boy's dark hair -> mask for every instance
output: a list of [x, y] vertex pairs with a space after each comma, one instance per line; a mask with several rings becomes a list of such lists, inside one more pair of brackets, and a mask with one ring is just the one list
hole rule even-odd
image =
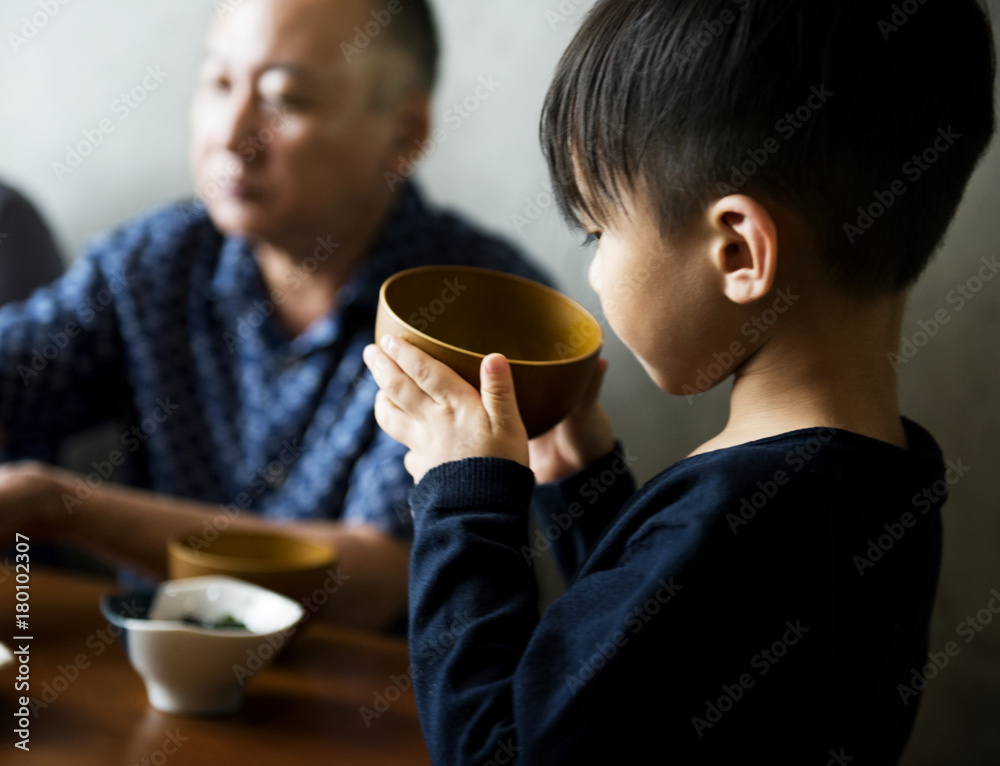
[[376, 12], [383, 11], [391, 13], [391, 20], [386, 24], [383, 32], [387, 42], [394, 44], [407, 53], [413, 60], [416, 65], [414, 83], [418, 87], [432, 92], [438, 77], [439, 49], [439, 39], [434, 16], [427, 0], [373, 0], [373, 6]]
[[801, 216], [813, 236], [812, 249], [843, 288], [860, 296], [900, 291], [915, 281], [944, 236], [973, 170], [993, 135], [995, 52], [989, 19], [977, 0], [599, 0], [563, 56], [545, 102], [541, 127], [542, 143], [564, 215], [578, 223], [581, 211], [598, 223], [610, 221], [623, 197], [642, 190], [657, 215], [662, 234], [675, 233], [713, 201], [736, 191], [787, 206]]

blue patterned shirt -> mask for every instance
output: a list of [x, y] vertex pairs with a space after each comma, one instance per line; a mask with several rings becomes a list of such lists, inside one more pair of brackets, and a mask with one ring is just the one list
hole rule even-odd
[[[376, 387], [362, 360], [363, 347], [372, 342], [379, 287], [388, 276], [405, 268], [438, 263], [462, 263], [493, 268], [548, 282], [545, 276], [507, 244], [480, 233], [453, 216], [428, 210], [413, 184], [408, 184], [371, 254], [338, 294], [335, 309], [294, 338], [273, 317], [275, 307], [287, 298], [280, 287], [268, 291], [247, 241], [219, 234], [201, 204], [179, 204], [147, 214], [93, 244], [57, 282], [36, 292], [27, 302], [0, 308], [0, 427], [8, 434], [3, 457], [51, 458], [55, 444], [73, 432], [115, 417], [128, 424], [114, 453], [95, 463], [91, 481], [126, 460], [140, 470], [135, 483], [160, 493], [256, 511], [271, 519], [331, 519], [371, 524], [405, 538], [412, 533], [407, 495], [412, 483], [402, 464], [406, 449], [379, 430], [372, 413]], [[315, 252], [290, 279], [306, 279], [318, 261], [335, 256], [336, 243], [320, 237]], [[79, 499], [88, 494], [81, 481]]]

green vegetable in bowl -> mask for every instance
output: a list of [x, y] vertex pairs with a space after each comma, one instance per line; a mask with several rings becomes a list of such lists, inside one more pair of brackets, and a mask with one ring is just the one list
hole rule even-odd
[[181, 622], [205, 629], [239, 629], [246, 630], [248, 626], [228, 613], [216, 619], [202, 619], [192, 615], [186, 615], [180, 618]]

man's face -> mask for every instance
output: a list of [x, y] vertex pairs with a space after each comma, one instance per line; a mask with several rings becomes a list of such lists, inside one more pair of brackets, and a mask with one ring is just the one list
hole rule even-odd
[[373, 86], [388, 54], [379, 52], [375, 43], [348, 61], [339, 44], [352, 38], [355, 27], [370, 20], [368, 0], [246, 0], [215, 24], [209, 36], [199, 87], [192, 106], [192, 162], [197, 191], [218, 228], [290, 248], [328, 235], [339, 236], [352, 221], [366, 220], [388, 195], [383, 173], [394, 168], [399, 153], [397, 122], [391, 109], [373, 109]]

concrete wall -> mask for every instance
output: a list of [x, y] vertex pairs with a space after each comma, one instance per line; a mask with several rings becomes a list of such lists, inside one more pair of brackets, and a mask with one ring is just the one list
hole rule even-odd
[[[148, 206], [190, 194], [192, 186], [187, 170], [186, 109], [194, 81], [204, 28], [214, 12], [212, 0], [68, 0], [36, 35], [15, 49], [7, 33], [20, 33], [24, 18], [40, 11], [42, 0], [4, 0], [0, 14], [0, 176], [31, 194], [48, 216], [69, 258], [90, 235], [118, 224]], [[443, 78], [436, 109], [447, 136], [419, 173], [430, 196], [519, 243], [560, 277], [565, 290], [592, 308], [598, 307], [585, 282], [588, 258], [547, 201], [545, 169], [536, 138], [540, 105], [558, 57], [591, 0], [435, 0], [446, 41]], [[956, 626], [985, 609], [993, 588], [1000, 588], [1000, 471], [996, 469], [1000, 423], [1000, 279], [984, 282], [973, 300], [960, 308], [948, 299], [951, 289], [976, 277], [982, 258], [1000, 255], [1000, 145], [998, 141], [977, 173], [942, 252], [912, 296], [904, 333], [911, 338], [941, 308], [951, 320], [900, 370], [904, 412], [935, 433], [948, 457], [972, 467], [953, 488], [946, 510], [945, 561], [932, 641], [935, 650], [957, 637]], [[999, 614], [968, 644], [958, 637], [962, 651], [929, 685], [905, 764], [994, 764], [1000, 750], [1000, 623]], [[622, 437], [638, 458], [635, 470], [645, 480], [712, 434], [725, 422], [727, 386], [690, 402], [661, 395], [615, 338], [609, 338], [607, 353], [613, 366], [604, 398]], [[115, 129], [73, 173], [58, 178], [52, 163], [65, 160], [65, 146], [108, 119]], [[444, 121], [451, 105], [471, 95], [481, 76], [501, 84], [467, 119]], [[167, 77], [134, 111], [123, 112], [117, 99], [157, 66]], [[1000, 17], [1000, 3], [990, 0], [994, 18]]]

